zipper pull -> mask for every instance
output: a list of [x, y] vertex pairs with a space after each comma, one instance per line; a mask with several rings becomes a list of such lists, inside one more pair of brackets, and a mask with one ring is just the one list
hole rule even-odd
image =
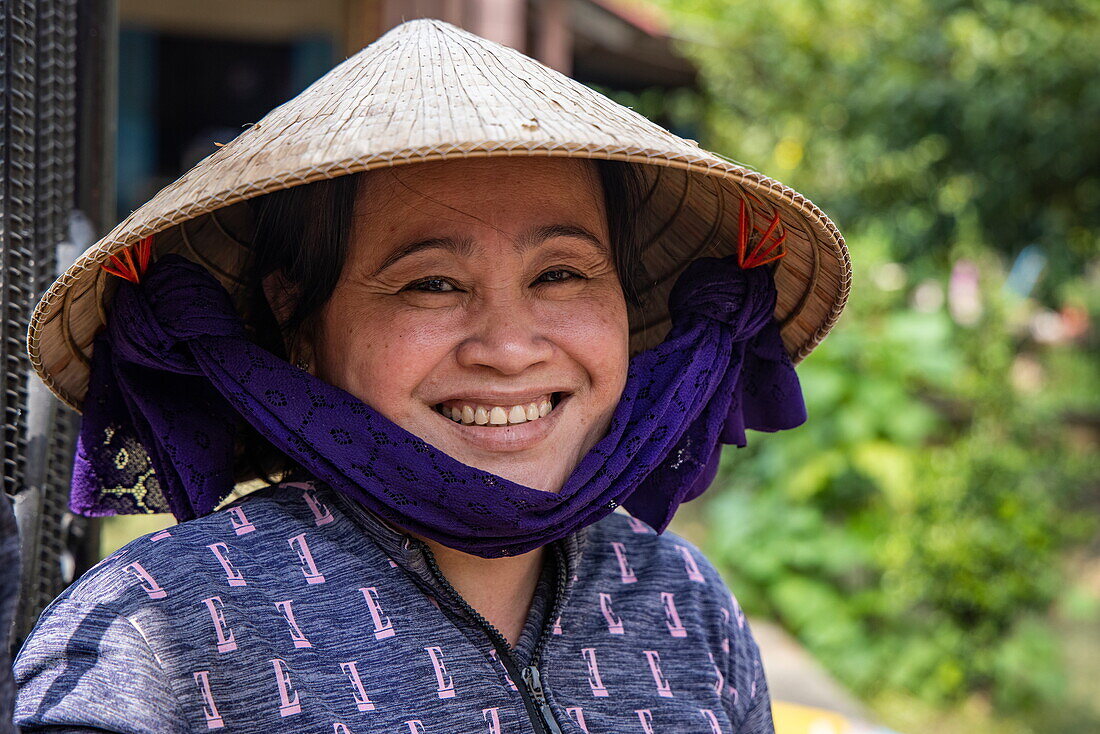
[[563, 734], [552, 712], [544, 693], [538, 668], [532, 664], [523, 669], [522, 676], [523, 680], [538, 706], [541, 717], [550, 734]]

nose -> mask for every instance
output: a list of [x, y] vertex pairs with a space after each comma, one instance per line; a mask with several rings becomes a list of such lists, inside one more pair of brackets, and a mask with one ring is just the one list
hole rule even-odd
[[489, 368], [502, 375], [517, 375], [532, 367], [549, 361], [555, 348], [542, 329], [533, 304], [521, 296], [494, 293], [484, 296], [470, 311], [468, 336], [460, 343], [457, 352], [457, 360], [462, 366]]

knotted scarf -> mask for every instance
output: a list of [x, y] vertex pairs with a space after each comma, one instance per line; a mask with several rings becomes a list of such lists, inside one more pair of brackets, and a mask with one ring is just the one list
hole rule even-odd
[[806, 416], [799, 383], [772, 316], [777, 294], [768, 268], [741, 269], [733, 258], [696, 260], [683, 272], [670, 295], [671, 328], [664, 342], [631, 358], [625, 388], [605, 436], [583, 457], [558, 493], [535, 490], [462, 463], [395, 424], [357, 398], [251, 343], [227, 292], [207, 270], [176, 255], [166, 255], [152, 266], [139, 285], [120, 282], [106, 328], [96, 339], [75, 465], [71, 501], [74, 511], [94, 515], [170, 510], [180, 521], [211, 513], [233, 488], [234, 439], [242, 419], [310, 474], [398, 526], [461, 551], [489, 558], [524, 553], [594, 523], [621, 505], [660, 533], [681, 503], [699, 496], [716, 475], [720, 444], [746, 445], [745, 428], [772, 432], [801, 425]]

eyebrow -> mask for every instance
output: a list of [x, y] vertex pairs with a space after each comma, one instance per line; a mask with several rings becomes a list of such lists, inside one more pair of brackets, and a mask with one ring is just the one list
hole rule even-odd
[[[585, 228], [578, 225], [568, 224], [553, 224], [537, 226], [520, 235], [515, 244], [516, 250], [521, 253], [538, 246], [550, 239], [561, 237], [579, 239], [588, 243], [604, 254], [609, 254], [609, 248], [600, 238]], [[401, 259], [426, 250], [439, 249], [461, 256], [469, 256], [474, 248], [474, 241], [470, 238], [433, 237], [411, 243], [397, 249], [388, 255], [374, 272], [375, 277]]]

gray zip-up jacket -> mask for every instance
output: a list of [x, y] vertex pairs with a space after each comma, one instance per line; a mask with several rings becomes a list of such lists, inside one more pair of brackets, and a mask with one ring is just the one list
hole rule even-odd
[[425, 544], [399, 533], [353, 502], [320, 485], [296, 484], [268, 488], [223, 511], [138, 539], [104, 560], [51, 604], [16, 659], [16, 723], [26, 731], [155, 733], [205, 731], [447, 734], [452, 733], [772, 733], [770, 704], [758, 651], [740, 609], [715, 570], [693, 546], [670, 533], [661, 535], [618, 513], [552, 546], [520, 639], [514, 649], [452, 589]]

